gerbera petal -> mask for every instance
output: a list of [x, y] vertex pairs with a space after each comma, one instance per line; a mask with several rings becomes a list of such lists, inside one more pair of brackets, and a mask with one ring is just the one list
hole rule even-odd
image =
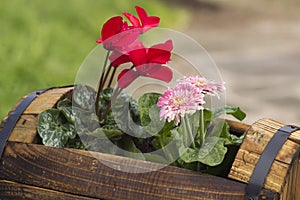
[[202, 104], [204, 104], [205, 103], [203, 99], [204, 95], [201, 93], [199, 93], [198, 89], [190, 84], [186, 83], [187, 84], [180, 84], [176, 86], [173, 88], [168, 88], [168, 90], [164, 93], [162, 95], [158, 100], [157, 106], [160, 107], [160, 118], [166, 120], [170, 122], [170, 121], [174, 120], [176, 126], [180, 123], [180, 118], [185, 116], [187, 114], [192, 114], [194, 113], [198, 110], [203, 109]]

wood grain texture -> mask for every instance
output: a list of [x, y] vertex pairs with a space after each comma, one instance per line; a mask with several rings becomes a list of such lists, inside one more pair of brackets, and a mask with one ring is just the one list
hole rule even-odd
[[11, 141], [21, 142], [28, 143], [34, 143], [35, 139], [36, 139], [37, 129], [37, 123], [38, 125], [37, 116], [35, 115], [22, 115], [15, 126], [8, 140]]
[[[57, 88], [51, 89], [40, 95], [30, 104], [21, 116], [13, 130], [8, 140], [11, 141], [21, 142], [28, 143], [35, 143], [37, 139], [37, 123], [38, 125], [37, 118], [38, 114], [47, 109], [55, 107], [56, 103], [60, 100], [64, 98], [71, 98], [71, 94], [74, 87], [70, 86], [70, 87]], [[9, 115], [1, 122], [0, 128], [3, 127]], [[11, 112], [16, 109], [16, 108], [25, 97], [16, 104]]]
[[36, 98], [28, 107], [24, 112], [23, 114], [36, 114], [36, 115], [42, 112], [47, 109], [53, 108], [59, 100], [60, 100], [66, 97], [73, 89], [73, 87], [65, 87], [61, 88], [57, 88], [51, 89], [43, 93]]
[[4, 180], [0, 180], [0, 198], [5, 200], [12, 199], [20, 199], [33, 200], [37, 199], [44, 200], [52, 199], [59, 200], [95, 200], [95, 198], [91, 198], [85, 197], [79, 195], [75, 195], [61, 192], [50, 190], [42, 188], [26, 185], [10, 181]]
[[299, 153], [294, 160], [291, 166], [290, 173], [290, 174], [286, 179], [286, 183], [284, 189], [283, 187], [283, 192], [280, 199], [283, 200], [296, 200], [300, 199], [300, 198], [297, 191], [298, 189], [299, 191], [300, 187], [297, 183], [298, 170], [299, 166]]
[[[236, 180], [246, 183], [249, 181], [256, 164], [257, 164], [259, 158], [269, 141], [278, 129], [285, 125], [280, 123], [273, 120], [267, 119], [261, 119], [252, 125], [250, 129], [249, 129], [245, 138], [236, 157], [230, 172], [229, 177]], [[281, 198], [287, 197], [287, 192], [295, 190], [296, 185], [290, 183], [294, 183], [297, 178], [297, 159], [299, 159], [299, 145], [294, 138], [299, 138], [299, 130], [290, 136], [281, 149], [276, 157], [274, 162], [265, 181], [264, 188], [272, 190], [281, 194]], [[295, 194], [295, 192], [290, 195], [290, 196]]]
[[226, 119], [225, 121], [227, 122], [230, 128], [230, 132], [235, 135], [240, 136], [248, 131], [251, 126], [247, 124], [231, 120]]
[[[0, 171], [0, 179], [8, 180], [51, 190], [78, 195], [96, 198], [109, 199], [207, 199], [205, 200], [214, 199], [243, 199], [244, 194], [245, 184], [240, 183], [226, 179], [199, 173], [175, 167], [167, 166], [158, 171], [154, 171], [146, 173], [128, 173], [113, 169], [107, 166], [108, 164], [116, 166], [120, 169], [126, 170], [128, 168], [132, 170], [149, 169], [153, 167], [157, 167], [158, 164], [105, 154], [96, 153], [98, 157], [102, 159], [101, 163], [88, 152], [74, 149], [66, 149], [47, 147], [42, 145], [8, 142], [5, 152], [1, 160]], [[278, 194], [267, 191], [265, 194], [267, 199], [278, 199]], [[105, 160], [106, 165], [102, 164]]]

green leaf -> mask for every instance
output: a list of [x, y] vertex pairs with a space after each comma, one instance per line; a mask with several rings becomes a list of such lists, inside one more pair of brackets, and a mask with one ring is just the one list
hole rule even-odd
[[42, 139], [43, 144], [47, 146], [62, 147], [66, 144], [69, 139], [73, 139], [76, 137], [76, 133], [74, 125], [68, 122], [63, 115], [58, 109], [49, 109], [39, 114], [38, 119], [38, 132], [40, 136]]
[[230, 128], [227, 122], [223, 120], [221, 120], [214, 126], [212, 130], [209, 134], [208, 137], [219, 137], [223, 139], [224, 139], [225, 146], [226, 145], [239, 145], [242, 143], [244, 136], [243, 134], [241, 137], [238, 137], [230, 133]]
[[96, 137], [97, 138], [109, 138], [115, 140], [119, 140], [123, 134], [118, 128], [118, 127], [111, 125], [104, 125], [103, 127], [95, 129], [94, 131], [85, 134]]
[[140, 115], [142, 127], [143, 125], [144, 127], [150, 124], [151, 120], [151, 119], [149, 116], [150, 108], [151, 110], [152, 106], [157, 104], [158, 100], [158, 99], [161, 95], [162, 94], [154, 93], [145, 93], [139, 98], [138, 103], [138, 108]]
[[85, 110], [89, 110], [93, 108], [96, 96], [96, 92], [91, 88], [87, 86], [82, 84], [78, 84], [77, 86], [76, 84], [74, 91], [73, 90], [73, 95], [72, 97], [74, 102], [81, 108]]
[[225, 107], [221, 107], [219, 108], [213, 109], [214, 118], [216, 118], [222, 115], [223, 114], [227, 114], [231, 115], [237, 119], [241, 121], [246, 117], [246, 113], [243, 111], [238, 107], [228, 106], [223, 106]]
[[168, 165], [169, 164], [166, 159], [159, 155], [151, 153], [145, 153], [143, 154], [147, 162], [148, 161], [158, 163], [164, 164]]
[[66, 99], [59, 101], [57, 105], [57, 109], [61, 111], [69, 122], [74, 124], [75, 122], [75, 115], [72, 109], [72, 103], [69, 99]]
[[120, 140], [117, 143], [119, 147], [123, 149], [123, 151], [121, 151], [118, 153], [124, 156], [132, 158], [141, 160], [145, 160], [145, 158], [142, 152], [136, 146], [133, 141], [130, 137], [125, 136]]
[[85, 141], [86, 146], [89, 151], [94, 151], [104, 153], [110, 154], [117, 155], [118, 148], [116, 144], [113, 143], [113, 142], [106, 138], [95, 138], [89, 141]]
[[79, 137], [77, 137], [73, 139], [69, 139], [65, 146], [67, 148], [72, 148], [77, 149], [86, 150], [85, 145], [84, 145]]
[[179, 151], [184, 152], [180, 157], [184, 162], [189, 163], [196, 162], [200, 162], [209, 166], [215, 166], [221, 164], [224, 159], [227, 149], [224, 145], [224, 142], [222, 138], [214, 137], [209, 137], [208, 139], [207, 137], [200, 149], [186, 148], [181, 148]]
[[[136, 137], [144, 137], [150, 135], [145, 131], [144, 131], [140, 124], [140, 118], [137, 106], [139, 106], [138, 105], [135, 99], [130, 96], [129, 94], [122, 92], [118, 95], [118, 96], [113, 103], [111, 111], [109, 113], [105, 119], [104, 125], [114, 125], [120, 129], [123, 132], [127, 133]], [[99, 112], [103, 112], [101, 108]], [[107, 95], [108, 99], [109, 95]]]
[[154, 135], [156, 134], [164, 128], [165, 124], [165, 122], [160, 120], [160, 111], [159, 107], [155, 104], [153, 105], [152, 105], [148, 112], [149, 115], [150, 123], [148, 123], [148, 125], [143, 127], [146, 131], [152, 135]]

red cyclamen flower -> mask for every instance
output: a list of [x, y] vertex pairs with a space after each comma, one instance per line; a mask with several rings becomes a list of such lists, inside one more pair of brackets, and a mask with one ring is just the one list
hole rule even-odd
[[127, 63], [131, 61], [129, 54], [132, 51], [137, 50], [135, 49], [145, 48], [141, 41], [137, 39], [132, 43], [129, 45], [125, 47], [116, 49], [112, 51], [111, 56], [110, 54], [109, 59], [113, 67], [117, 67], [125, 63]]
[[109, 19], [103, 26], [101, 32], [102, 37], [95, 41], [98, 43], [103, 43], [104, 48], [108, 50], [113, 50], [117, 48], [123, 48], [135, 41], [139, 36], [141, 34], [154, 27], [158, 26], [160, 18], [155, 16], [148, 16], [146, 12], [143, 8], [136, 6], [136, 10], [138, 14], [139, 18], [136, 17], [126, 12], [123, 13], [126, 17], [132, 24], [130, 27], [127, 22], [122, 20], [124, 19], [120, 16], [116, 16]]
[[123, 13], [132, 24], [135, 28], [142, 28], [142, 33], [143, 33], [154, 27], [157, 27], [160, 21], [160, 18], [156, 16], [148, 16], [145, 10], [142, 8], [138, 6], [135, 7], [139, 18], [136, 17], [129, 13], [125, 12]]
[[112, 50], [119, 47], [126, 46], [133, 42], [138, 38], [140, 34], [138, 30], [135, 30], [133, 26], [128, 26], [127, 22], [124, 22], [122, 17], [120, 16], [116, 16], [111, 18], [103, 25], [101, 32], [102, 37], [95, 41], [98, 43], [103, 43], [104, 48], [108, 50]]
[[[126, 69], [122, 71], [119, 75], [118, 80], [118, 86], [121, 88], [125, 88], [139, 76], [143, 76], [153, 78], [167, 82], [170, 82], [172, 78], [172, 70], [167, 67], [162, 65], [170, 61], [171, 53], [172, 48], [173, 50], [173, 45], [171, 40], [169, 40], [164, 43], [154, 45], [149, 48], [141, 48], [133, 50], [128, 53], [128, 59], [133, 63], [134, 67], [133, 69]], [[127, 61], [125, 58], [119, 60], [123, 61]]]

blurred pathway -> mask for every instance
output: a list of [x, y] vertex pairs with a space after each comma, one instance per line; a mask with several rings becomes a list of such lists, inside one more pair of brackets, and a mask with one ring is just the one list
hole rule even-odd
[[248, 114], [246, 122], [251, 123], [258, 119], [268, 117], [286, 123], [300, 125], [300, 11], [300, 4], [295, 2], [293, 5], [287, 5], [282, 7], [279, 3], [268, 7], [267, 4], [261, 3], [262, 8], [257, 8], [249, 2], [250, 5], [226, 5], [212, 4], [195, 6], [189, 7], [192, 13], [192, 17], [191, 22], [183, 31], [198, 41], [209, 53], [216, 63], [227, 85], [227, 103], [233, 105], [238, 105], [244, 109]]

